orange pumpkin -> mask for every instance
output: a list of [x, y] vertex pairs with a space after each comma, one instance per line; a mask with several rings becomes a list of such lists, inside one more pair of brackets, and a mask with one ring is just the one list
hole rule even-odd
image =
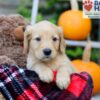
[[98, 66], [95, 62], [91, 61], [90, 62], [91, 50], [91, 41], [88, 41], [88, 42], [83, 53], [83, 60], [73, 60], [72, 62], [76, 69], [80, 72], [84, 71], [88, 72], [91, 76], [93, 80], [94, 89], [93, 92], [95, 94], [100, 93], [100, 79], [99, 81], [100, 77], [100, 69], [99, 64]]
[[91, 76], [93, 80], [94, 88], [94, 89], [93, 93], [96, 94], [100, 92], [100, 79], [99, 81], [100, 77], [100, 69], [99, 64], [98, 66], [95, 62], [89, 61], [91, 62], [87, 62], [80, 60], [73, 60], [72, 62], [76, 69], [80, 72], [84, 71], [88, 72]]
[[91, 30], [91, 20], [89, 19], [84, 19], [83, 16], [83, 12], [78, 10], [68, 10], [70, 11], [66, 11], [62, 13], [58, 21], [58, 25], [62, 27], [64, 32], [64, 38], [66, 38], [74, 40], [81, 40], [86, 39], [89, 34]]

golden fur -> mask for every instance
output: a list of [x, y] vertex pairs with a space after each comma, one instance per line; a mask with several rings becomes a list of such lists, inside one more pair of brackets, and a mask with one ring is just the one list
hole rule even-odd
[[[28, 54], [27, 61], [27, 68], [31, 70], [34, 70], [39, 76], [40, 80], [41, 80], [48, 83], [53, 81], [53, 70], [57, 70], [58, 71], [56, 81], [57, 86], [61, 89], [66, 89], [68, 86], [70, 82], [70, 74], [76, 72], [67, 56], [65, 54], [65, 43], [63, 37], [63, 32], [61, 28], [47, 21], [42, 21], [32, 26], [27, 26], [24, 33], [24, 52]], [[52, 51], [50, 56], [46, 57], [43, 52], [43, 51], [45, 48], [49, 48]]]

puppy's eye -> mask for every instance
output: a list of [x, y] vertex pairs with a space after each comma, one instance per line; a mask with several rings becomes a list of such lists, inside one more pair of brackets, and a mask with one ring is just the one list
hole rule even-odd
[[41, 39], [42, 38], [38, 37], [34, 39], [37, 41], [41, 41]]
[[55, 43], [58, 39], [59, 38], [53, 37], [53, 40]]

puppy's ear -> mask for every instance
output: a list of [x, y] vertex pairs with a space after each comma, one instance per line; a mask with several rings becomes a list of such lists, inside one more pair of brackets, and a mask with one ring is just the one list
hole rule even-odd
[[60, 35], [60, 40], [59, 49], [60, 53], [65, 53], [66, 44], [65, 43], [63, 35], [63, 31], [61, 27], [58, 27], [59, 37]]
[[[32, 36], [32, 31], [33, 29], [31, 25], [28, 25], [28, 27], [27, 25], [25, 29], [23, 29], [24, 33], [24, 41], [23, 45], [24, 43], [24, 48], [23, 53], [28, 53], [29, 49], [29, 41], [31, 40]], [[25, 31], [24, 32], [24, 30], [25, 30]]]

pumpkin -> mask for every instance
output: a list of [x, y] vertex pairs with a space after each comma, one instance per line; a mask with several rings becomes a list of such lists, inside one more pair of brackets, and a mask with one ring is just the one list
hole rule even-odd
[[93, 80], [94, 88], [94, 89], [93, 93], [96, 94], [100, 92], [100, 79], [99, 81], [100, 77], [100, 69], [99, 64], [98, 66], [95, 62], [89, 61], [91, 62], [87, 62], [80, 60], [76, 60], [72, 61], [72, 62], [76, 69], [80, 72], [84, 71], [89, 73], [91, 76]]
[[59, 24], [60, 28], [61, 26], [64, 32], [64, 38], [75, 40], [81, 40], [86, 39], [89, 34], [91, 30], [91, 20], [89, 19], [84, 19], [83, 16], [83, 12], [78, 10], [68, 10], [70, 11], [66, 11], [61, 14], [58, 21], [58, 26]]
[[84, 71], [90, 74], [93, 80], [94, 89], [93, 92], [94, 95], [98, 93], [100, 93], [100, 79], [99, 81], [100, 77], [100, 69], [99, 65], [92, 61], [89, 61], [90, 57], [89, 59], [90, 54], [90, 50], [91, 49], [87, 48], [84, 50], [83, 59], [84, 60], [78, 60], [80, 59], [76, 60], [73, 60], [72, 62], [75, 67], [79, 72], [83, 72]]

